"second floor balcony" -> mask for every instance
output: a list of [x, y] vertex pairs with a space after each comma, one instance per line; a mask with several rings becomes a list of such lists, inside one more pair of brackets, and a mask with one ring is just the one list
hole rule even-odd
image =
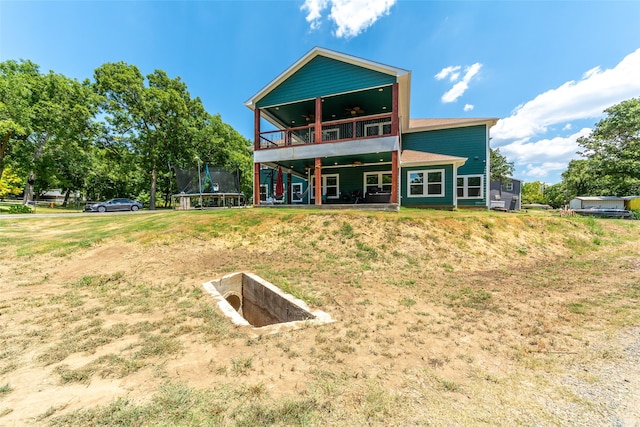
[[393, 135], [392, 114], [380, 114], [371, 116], [366, 116], [350, 119], [330, 121], [321, 123], [321, 140], [316, 140], [316, 124], [289, 128], [285, 129], [260, 132], [259, 143], [259, 150], [291, 146], [324, 143], [328, 143], [375, 138]]

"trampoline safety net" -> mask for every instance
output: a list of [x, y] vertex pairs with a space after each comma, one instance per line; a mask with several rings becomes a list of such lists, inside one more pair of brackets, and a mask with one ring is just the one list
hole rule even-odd
[[177, 186], [178, 193], [194, 194], [203, 193], [240, 193], [240, 170], [231, 172], [220, 167], [206, 165], [200, 172], [200, 176], [198, 176], [198, 171], [190, 169], [181, 169], [175, 168]]

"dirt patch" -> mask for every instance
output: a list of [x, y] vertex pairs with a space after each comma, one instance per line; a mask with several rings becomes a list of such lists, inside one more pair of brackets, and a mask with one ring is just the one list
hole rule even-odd
[[[638, 367], [638, 315], [640, 247], [636, 240], [621, 241], [621, 230], [612, 225], [606, 234], [593, 234], [580, 223], [560, 224], [556, 218], [456, 215], [441, 217], [420, 216], [401, 220], [373, 216], [301, 214], [284, 220], [277, 218], [215, 232], [219, 219], [212, 217], [205, 223], [216, 233], [185, 238], [167, 233], [130, 239], [105, 239], [95, 246], [60, 257], [45, 253], [27, 257], [8, 255], [0, 268], [0, 332], [6, 345], [0, 357], [0, 387], [6, 384], [8, 391], [0, 395], [0, 425], [45, 424], [56, 417], [124, 398], [143, 406], [168, 381], [199, 389], [227, 386], [262, 391], [274, 400], [308, 396], [332, 402], [335, 420], [384, 424], [385, 408], [362, 410], [379, 390], [386, 390], [394, 424], [412, 420], [418, 423], [568, 423], [632, 425], [640, 421], [631, 404], [640, 386]], [[202, 290], [202, 283], [235, 271], [251, 271], [329, 314], [337, 323], [269, 336], [252, 336], [217, 313], [211, 297]], [[627, 386], [628, 392], [616, 401], [604, 392], [614, 382]]]

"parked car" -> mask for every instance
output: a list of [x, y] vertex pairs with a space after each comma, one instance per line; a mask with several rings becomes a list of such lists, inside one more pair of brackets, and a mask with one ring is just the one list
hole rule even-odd
[[143, 208], [142, 203], [130, 199], [124, 198], [115, 198], [102, 202], [94, 203], [85, 205], [84, 211], [91, 212], [96, 212], [129, 211], [136, 211]]

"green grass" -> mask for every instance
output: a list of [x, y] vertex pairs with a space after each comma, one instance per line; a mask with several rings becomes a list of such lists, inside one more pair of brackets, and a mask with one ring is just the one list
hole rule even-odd
[[10, 383], [3, 384], [5, 385], [0, 386], [0, 398], [10, 393], [13, 389], [9, 384]]

